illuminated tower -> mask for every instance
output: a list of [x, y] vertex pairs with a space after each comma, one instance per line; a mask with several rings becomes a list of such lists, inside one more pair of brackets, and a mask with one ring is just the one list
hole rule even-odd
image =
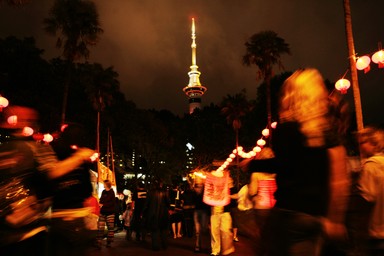
[[201, 108], [201, 97], [205, 92], [207, 89], [206, 87], [202, 86], [199, 79], [201, 72], [198, 71], [198, 67], [196, 64], [196, 44], [195, 39], [196, 39], [194, 18], [192, 18], [192, 42], [191, 46], [192, 50], [192, 64], [190, 67], [190, 72], [188, 72], [189, 78], [189, 83], [185, 88], [184, 86], [183, 90], [188, 97], [189, 99], [189, 112], [191, 115], [196, 108]]

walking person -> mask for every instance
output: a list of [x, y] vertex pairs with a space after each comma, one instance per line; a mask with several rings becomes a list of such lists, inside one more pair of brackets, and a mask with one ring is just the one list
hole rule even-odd
[[[76, 168], [71, 172], [58, 178], [53, 179], [53, 201], [51, 209], [50, 236], [50, 255], [61, 256], [65, 256], [69, 255], [76, 256], [83, 256], [86, 249], [94, 243], [94, 232], [86, 224], [88, 217], [92, 216], [91, 209], [84, 206], [84, 202], [91, 197], [93, 188], [91, 183], [90, 174], [91, 168], [94, 167], [94, 163], [88, 162]], [[63, 127], [61, 133], [57, 139], [51, 143], [54, 150], [59, 160], [64, 160], [73, 155], [77, 150], [77, 148], [87, 146], [85, 131], [81, 124], [70, 123]]]
[[199, 252], [203, 251], [204, 247], [202, 243], [204, 234], [205, 235], [207, 235], [210, 212], [210, 206], [203, 202], [204, 187], [204, 183], [198, 183], [194, 185], [194, 203], [195, 207], [193, 215], [193, 218], [195, 230], [195, 246], [194, 250], [195, 252]]
[[229, 255], [235, 251], [232, 228], [232, 219], [230, 213], [230, 191], [229, 187], [233, 182], [232, 178], [229, 175], [229, 171], [213, 171], [207, 175], [205, 183], [205, 189], [203, 198], [204, 202], [211, 205], [211, 213], [210, 217], [211, 231], [211, 256], [224, 255]]
[[167, 191], [163, 188], [161, 184], [156, 184], [150, 191], [145, 205], [144, 210], [143, 216], [146, 228], [151, 234], [152, 244], [152, 250], [157, 251], [161, 249], [166, 250], [168, 245], [167, 240], [169, 228], [169, 199]]
[[[358, 250], [359, 255], [364, 255], [375, 256], [384, 255], [384, 130], [373, 127], [367, 127], [357, 133], [361, 154], [364, 158], [360, 175], [357, 183], [357, 187], [361, 197], [360, 204], [356, 205], [360, 208], [360, 222], [358, 228], [355, 232], [357, 235], [352, 243], [361, 245], [359, 247], [355, 246]], [[362, 213], [361, 209], [366, 209]], [[355, 223], [351, 223], [351, 225], [355, 225]]]
[[294, 72], [284, 83], [281, 89], [279, 100], [279, 122], [272, 136], [272, 147], [275, 157], [271, 159], [252, 160], [249, 167], [251, 172], [275, 172], [277, 188], [275, 195], [276, 203], [268, 217], [261, 237], [266, 247], [266, 255], [275, 256], [295, 256], [299, 255], [314, 256], [321, 255], [324, 241], [338, 241], [346, 239], [345, 216], [350, 186], [350, 179], [346, 166], [346, 152], [341, 140], [340, 128], [335, 120], [335, 113], [331, 113], [331, 107], [324, 81], [320, 73], [315, 69], [305, 69]]
[[170, 220], [172, 232], [172, 235], [174, 239], [183, 237], [182, 236], [182, 227], [183, 215], [182, 208], [181, 191], [178, 185], [174, 185], [176, 186], [169, 192], [170, 202], [171, 202], [170, 207]]
[[132, 197], [132, 201], [133, 215], [131, 223], [131, 228], [132, 230], [135, 234], [136, 241], [145, 241], [146, 232], [145, 228], [145, 224], [142, 221], [144, 207], [146, 203], [147, 197], [147, 192], [142, 182], [138, 181], [139, 182], [136, 189], [133, 194]]
[[102, 244], [102, 239], [104, 238], [105, 226], [108, 230], [107, 235], [107, 240], [106, 247], [111, 247], [114, 238], [115, 214], [115, 204], [116, 202], [115, 197], [115, 193], [109, 180], [104, 180], [103, 185], [104, 183], [104, 189], [101, 194], [99, 201], [100, 207], [100, 213], [98, 225], [98, 247], [101, 248]]

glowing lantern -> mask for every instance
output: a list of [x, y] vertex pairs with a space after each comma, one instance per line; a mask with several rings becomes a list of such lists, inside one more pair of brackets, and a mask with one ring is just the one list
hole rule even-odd
[[9, 116], [7, 119], [8, 124], [15, 126], [16, 126], [16, 125], [18, 121], [18, 119], [16, 115], [11, 115], [13, 116]]
[[257, 153], [261, 151], [261, 147], [257, 146], [253, 148], [253, 150], [256, 154]]
[[358, 58], [356, 62], [356, 68], [359, 70], [364, 70], [364, 73], [366, 73], [370, 70], [370, 66], [369, 65], [371, 60], [370, 59], [368, 56], [363, 56], [359, 58]]
[[261, 147], [265, 145], [266, 143], [266, 141], [262, 139], [260, 139], [257, 141], [257, 145]]
[[4, 108], [8, 106], [9, 102], [8, 100], [0, 95], [0, 110], [1, 112], [2, 108]]
[[231, 163], [233, 160], [232, 158], [227, 158], [226, 161], [227, 162]]
[[231, 153], [229, 157], [233, 159], [234, 157], [235, 159], [236, 155], [232, 153], [232, 155]]
[[64, 131], [68, 126], [68, 124], [62, 124], [60, 128], [60, 131], [63, 132], [64, 132]]
[[267, 128], [263, 130], [262, 133], [263, 136], [268, 137], [270, 133], [269, 132], [269, 128], [268, 130]]
[[22, 135], [27, 137], [32, 135], [34, 132], [34, 130], [30, 127], [24, 127], [22, 133]]
[[44, 136], [43, 141], [47, 143], [49, 143], [53, 141], [53, 136], [49, 134], [44, 134]]
[[346, 79], [342, 78], [344, 79], [339, 79], [335, 84], [335, 88], [341, 92], [343, 94], [345, 94], [349, 88], [350, 86], [350, 81]]
[[271, 128], [275, 129], [277, 125], [277, 122], [272, 122], [271, 124]]
[[384, 68], [384, 50], [381, 50], [377, 51], [374, 55], [373, 53], [372, 60], [373, 62], [379, 65], [379, 68]]
[[78, 148], [78, 146], [76, 145], [71, 145], [70, 148], [74, 150], [77, 150]]

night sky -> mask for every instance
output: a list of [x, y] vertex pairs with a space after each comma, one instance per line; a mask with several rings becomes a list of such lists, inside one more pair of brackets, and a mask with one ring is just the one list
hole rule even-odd
[[[343, 76], [349, 65], [345, 30], [343, 4], [343, 0], [196, 0], [192, 1], [176, 0], [95, 0], [99, 10], [101, 27], [104, 31], [97, 46], [91, 48], [91, 55], [89, 61], [101, 63], [105, 68], [111, 66], [118, 72], [122, 92], [140, 108], [147, 109], [167, 109], [178, 115], [188, 112], [188, 100], [182, 89], [188, 84], [191, 61], [191, 17], [196, 20], [197, 64], [201, 73], [200, 81], [208, 90], [203, 97], [203, 106], [212, 103], [218, 104], [225, 95], [238, 93], [246, 87], [248, 99], [255, 99], [257, 86], [262, 82], [257, 80], [257, 68], [242, 65], [242, 56], [246, 53], [244, 44], [251, 35], [266, 30], [273, 30], [289, 44], [292, 54], [283, 56], [282, 60], [286, 71], [293, 71], [298, 68], [311, 67], [318, 68], [325, 78], [331, 81], [335, 81]], [[45, 50], [44, 58], [49, 59], [60, 55], [61, 51], [55, 48], [55, 38], [47, 36], [43, 30], [42, 20], [47, 16], [53, 0], [32, 0], [31, 3], [21, 8], [12, 8], [3, 4], [0, 8], [0, 38], [12, 35], [22, 38], [29, 36], [35, 36], [37, 47]], [[356, 53], [360, 55], [371, 54], [378, 50], [378, 42], [384, 43], [384, 23], [383, 18], [384, 0], [350, 0]], [[359, 71], [359, 79], [365, 124], [374, 123], [384, 123], [384, 70], [373, 66], [368, 74]], [[352, 100], [351, 88], [346, 96]]]

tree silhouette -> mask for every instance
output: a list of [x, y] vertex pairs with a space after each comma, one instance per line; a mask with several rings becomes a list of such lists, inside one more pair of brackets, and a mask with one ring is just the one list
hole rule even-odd
[[248, 41], [245, 43], [246, 49], [246, 53], [243, 57], [243, 64], [249, 66], [256, 65], [258, 69], [258, 78], [263, 79], [266, 84], [267, 110], [267, 118], [268, 126], [270, 129], [271, 119], [271, 104], [270, 81], [273, 76], [273, 66], [277, 64], [280, 69], [284, 68], [281, 61], [281, 55], [285, 53], [290, 54], [290, 49], [288, 44], [273, 31], [262, 31], [250, 37]]
[[61, 123], [65, 122], [68, 97], [68, 90], [72, 75], [73, 63], [83, 58], [88, 59], [90, 52], [88, 46], [94, 45], [97, 43], [99, 36], [103, 31], [100, 27], [98, 14], [96, 6], [92, 1], [82, 0], [55, 0], [54, 4], [49, 13], [49, 17], [44, 19], [45, 31], [50, 35], [57, 37], [56, 47], [63, 50], [62, 56], [68, 63], [68, 74], [64, 86], [64, 87]]

